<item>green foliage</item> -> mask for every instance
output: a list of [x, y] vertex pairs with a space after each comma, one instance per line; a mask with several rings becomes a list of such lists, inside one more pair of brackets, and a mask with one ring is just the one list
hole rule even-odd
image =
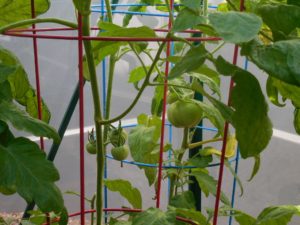
[[195, 205], [196, 203], [195, 198], [193, 192], [189, 191], [185, 191], [175, 196], [170, 200], [169, 205], [174, 207], [177, 208], [191, 209], [195, 209]]
[[49, 212], [53, 211], [58, 213], [63, 211], [64, 207], [62, 196], [54, 182], [59, 179], [59, 175], [52, 162], [48, 161], [44, 152], [41, 151], [37, 144], [25, 138], [15, 138], [9, 142], [6, 146], [1, 143], [0, 148], [0, 186], [8, 187], [15, 186], [18, 193], [28, 202], [34, 201], [43, 212]]
[[[161, 121], [159, 117], [149, 117], [145, 115], [138, 116], [138, 126], [132, 129], [129, 134], [128, 138], [128, 142], [130, 149], [131, 154], [133, 159], [138, 162], [147, 163], [154, 163], [154, 164], [158, 162], [158, 152], [154, 150], [160, 147], [157, 143], [160, 136], [160, 131]], [[154, 183], [156, 176], [156, 168], [139, 167], [144, 170], [148, 180], [150, 186]]]
[[300, 52], [300, 40], [290, 40], [286, 41], [279, 41], [267, 46], [262, 45], [256, 42], [252, 42], [242, 48], [242, 54], [249, 56], [252, 61], [260, 68], [267, 72], [271, 76], [276, 78], [282, 81], [293, 85], [300, 86], [300, 66], [299, 62]]
[[37, 119], [35, 119], [29, 116], [23, 111], [18, 108], [14, 103], [6, 101], [0, 100], [0, 120], [7, 122], [10, 122], [15, 128], [19, 130], [23, 130], [31, 133], [36, 136], [39, 136], [46, 137], [54, 139], [55, 142], [59, 142], [60, 138], [55, 129], [50, 126], [44, 122]]
[[[210, 194], [216, 195], [217, 191], [217, 182], [213, 177], [209, 175], [207, 171], [203, 169], [193, 169], [190, 175], [195, 177], [201, 189], [205, 195], [206, 196], [208, 196]], [[224, 204], [229, 205], [230, 205], [230, 201], [229, 200], [223, 192], [221, 194], [221, 200]]]
[[197, 25], [201, 23], [205, 23], [206, 20], [205, 17], [201, 16], [198, 15], [198, 13], [188, 8], [185, 8], [179, 12], [174, 23], [174, 27], [173, 25], [172, 30], [174, 32], [182, 31], [185, 30], [189, 28], [192, 28]]
[[299, 108], [295, 108], [294, 113], [294, 126], [296, 131], [300, 136], [300, 110]]
[[[265, 24], [269, 26], [273, 34], [273, 38], [276, 40], [283, 40], [287, 38], [295, 29], [300, 27], [300, 7], [296, 6], [280, 4], [276, 5], [271, 4], [267, 4], [260, 7], [259, 7], [257, 11], [262, 18]], [[280, 17], [274, 16], [275, 15], [280, 15]]]
[[272, 125], [267, 113], [268, 113], [268, 107], [262, 92], [259, 84], [257, 80], [253, 75], [248, 72], [240, 70], [236, 72], [233, 77], [236, 84], [232, 91], [232, 105], [235, 110], [232, 118], [233, 120], [233, 124], [236, 130], [236, 137], [239, 143], [240, 151], [243, 158], [253, 157], [256, 156], [265, 149], [271, 138], [272, 134]]
[[[19, 21], [20, 21], [33, 18], [32, 17], [31, 12], [31, 5], [30, 1], [14, 0], [1, 0], [0, 3], [0, 27]], [[37, 16], [44, 13], [48, 11], [50, 4], [51, 3], [47, 0], [35, 0], [35, 12], [36, 16]]]
[[150, 208], [145, 211], [137, 214], [138, 215], [134, 217], [132, 223], [134, 225], [172, 225], [175, 223], [176, 219], [176, 214], [174, 210], [169, 210], [166, 212], [164, 212], [157, 208]]
[[[26, 107], [26, 111], [34, 118], [38, 118], [37, 96], [32, 86], [30, 85], [27, 74], [19, 60], [14, 55], [14, 54], [0, 46], [0, 65], [1, 71], [0, 86], [2, 82], [7, 81], [9, 82], [10, 88], [9, 86], [10, 91], [6, 90], [5, 93], [10, 92], [13, 99], [17, 101], [20, 104]], [[51, 115], [49, 110], [46, 104], [42, 100], [42, 121], [49, 122]]]
[[207, 56], [207, 52], [203, 45], [199, 45], [199, 46], [191, 48], [179, 62], [175, 64], [175, 65], [172, 69], [169, 74], [168, 79], [173, 79], [182, 75], [185, 73], [191, 72], [201, 66], [205, 61]]
[[226, 42], [233, 43], [240, 43], [247, 42], [255, 38], [259, 31], [262, 25], [262, 22], [260, 18], [254, 14], [237, 12], [231, 12], [223, 13], [214, 13], [209, 15], [209, 20], [213, 27], [216, 31]]
[[140, 209], [142, 208], [142, 199], [140, 191], [132, 186], [129, 181], [118, 179], [116, 180], [105, 180], [104, 183], [107, 188], [111, 191], [115, 192], [119, 192], [132, 206], [133, 208]]

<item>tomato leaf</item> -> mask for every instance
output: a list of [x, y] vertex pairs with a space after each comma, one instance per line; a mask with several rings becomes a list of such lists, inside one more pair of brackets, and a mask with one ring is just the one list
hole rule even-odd
[[297, 133], [298, 134], [300, 135], [300, 110], [299, 108], [295, 108], [294, 113], [294, 118], [293, 122], [295, 130]]
[[[135, 6], [131, 6], [128, 8], [128, 12], [144, 12], [146, 11], [146, 7], [142, 5], [133, 5]], [[129, 26], [128, 25], [130, 22], [133, 16], [132, 14], [126, 14], [123, 19], [123, 27]]]
[[197, 79], [199, 81], [204, 85], [204, 84], [206, 85], [215, 93], [220, 97], [221, 95], [220, 90], [220, 86], [215, 82], [216, 81], [207, 76], [200, 73], [196, 73], [192, 72], [188, 74], [190, 76]]
[[175, 65], [172, 69], [169, 74], [168, 79], [173, 79], [180, 76], [185, 73], [190, 72], [196, 69], [202, 65], [204, 63], [207, 56], [207, 52], [204, 46], [202, 45], [200, 45], [196, 47], [190, 49], [182, 59], [177, 63]]
[[179, 194], [174, 196], [170, 201], [169, 205], [174, 207], [177, 208], [194, 209], [195, 209], [195, 204], [196, 204], [193, 192], [189, 191], [185, 191]]
[[259, 17], [254, 14], [237, 12], [227, 12], [225, 13], [219, 12], [217, 13], [213, 13], [209, 15], [209, 20], [213, 27], [216, 31], [226, 42], [235, 43], [240, 43], [247, 42], [255, 38], [259, 31], [262, 25], [262, 21]]
[[300, 216], [300, 206], [288, 205], [283, 205], [281, 206], [272, 206], [264, 209], [259, 215], [255, 224], [260, 225], [276, 225], [278, 224], [283, 225], [287, 225], [290, 221], [294, 214]]
[[[31, 11], [31, 5], [30, 1], [14, 0], [1, 0], [0, 3], [0, 27], [19, 21], [23, 20], [30, 19], [32, 18]], [[47, 0], [35, 0], [35, 15], [37, 16], [44, 13], [48, 11], [50, 4], [51, 3]]]
[[104, 184], [110, 191], [114, 192], [118, 192], [134, 207], [132, 208], [141, 209], [142, 207], [142, 199], [140, 191], [132, 186], [129, 181], [125, 180], [118, 179], [114, 180], [106, 180], [105, 179]]
[[266, 102], [257, 79], [253, 75], [246, 71], [240, 71], [236, 72], [233, 78], [236, 84], [232, 91], [232, 105], [235, 111], [232, 117], [233, 121], [232, 123], [236, 130], [236, 137], [239, 143], [240, 150], [242, 158], [254, 157], [260, 154], [261, 150], [262, 152], [268, 144], [272, 136], [272, 125], [270, 120], [268, 116], [268, 106]]
[[185, 6], [192, 10], [194, 10], [201, 7], [202, 1], [203, 0], [181, 0], [181, 3]]
[[300, 40], [289, 40], [287, 41], [279, 41], [267, 46], [260, 45], [259, 43], [253, 41], [247, 45], [243, 46], [242, 50], [242, 54], [249, 56], [254, 63], [260, 68], [265, 71], [271, 76], [293, 85], [300, 86], [300, 65], [299, 61], [300, 57]]
[[185, 8], [179, 12], [174, 23], [174, 26], [172, 27], [172, 31], [175, 32], [186, 30], [186, 29], [191, 28], [201, 23], [205, 23], [206, 21], [205, 17], [197, 15], [199, 14], [195, 12], [195, 11], [188, 8]]
[[254, 164], [250, 178], [248, 181], [250, 181], [255, 177], [259, 170], [260, 166], [260, 155], [256, 156], [254, 158]]
[[279, 93], [278, 88], [277, 89], [275, 85], [274, 87], [274, 77], [273, 79], [270, 75], [267, 80], [266, 86], [266, 90], [269, 100], [275, 105], [279, 107], [282, 107], [286, 105], [284, 103], [280, 103], [278, 97], [279, 97]]
[[54, 166], [53, 163], [47, 160], [45, 153], [40, 150], [37, 144], [25, 138], [17, 138], [12, 141], [10, 141], [8, 146], [0, 145], [0, 186], [17, 186], [17, 192], [28, 202], [34, 201], [43, 212], [61, 212], [64, 207], [63, 199], [61, 194], [54, 182], [60, 179], [58, 172]]
[[[137, 67], [133, 69], [130, 73], [128, 81], [130, 83], [135, 83], [141, 80], [146, 77], [148, 71], [150, 67], [151, 66], [148, 66], [145, 68], [142, 66], [138, 67]], [[146, 72], [145, 70], [146, 68]]]
[[19, 130], [23, 130], [31, 133], [36, 136], [39, 136], [51, 138], [56, 142], [60, 142], [60, 138], [55, 129], [50, 126], [44, 122], [37, 119], [35, 119], [31, 117], [25, 112], [21, 110], [12, 102], [2, 101], [0, 99], [0, 120], [2, 120], [6, 122], [10, 122], [15, 128]]
[[[300, 7], [296, 6], [281, 4], [273, 5], [269, 4], [265, 4], [260, 7], [258, 7], [257, 11], [258, 13], [262, 18], [265, 24], [269, 26], [273, 33], [273, 38], [274, 36], [275, 40], [286, 39], [285, 35], [286, 36], [288, 35], [298, 27], [299, 29], [300, 25]], [[279, 17], [274, 17], [274, 15], [280, 15], [280, 19]]]
[[193, 209], [177, 208], [175, 209], [177, 214], [182, 217], [187, 218], [199, 223], [200, 224], [205, 224], [210, 225], [207, 222], [207, 218], [199, 211], [197, 211]]
[[[128, 137], [128, 142], [130, 149], [132, 157], [135, 161], [145, 163], [149, 163], [154, 164], [158, 162], [158, 154], [155, 150], [158, 146], [157, 142], [160, 135], [160, 131], [161, 121], [158, 125], [157, 119], [152, 120], [148, 120], [148, 117], [143, 116], [138, 118], [139, 125], [131, 130]], [[139, 167], [144, 170], [150, 186], [154, 183], [156, 176], [156, 168]]]
[[[6, 80], [9, 81], [12, 97], [20, 104], [26, 107], [26, 111], [34, 118], [38, 118], [38, 108], [36, 92], [30, 84], [28, 78], [27, 74], [23, 67], [17, 58], [9, 50], [5, 49], [0, 46], [0, 61], [1, 65], [10, 68], [17, 68], [13, 72], [6, 77]], [[50, 119], [51, 115], [49, 109], [42, 99], [42, 120], [48, 123]], [[3, 80], [5, 76], [1, 76]]]
[[[190, 174], [190, 175], [195, 177], [201, 189], [206, 196], [208, 196], [210, 193], [214, 195], [215, 196], [217, 192], [217, 181], [211, 176], [203, 169], [199, 169], [195, 170], [194, 168]], [[229, 205], [230, 205], [230, 201], [229, 200], [223, 192], [221, 194], [221, 200], [224, 204]]]
[[176, 218], [176, 214], [174, 210], [169, 210], [166, 212], [164, 212], [157, 208], [150, 208], [145, 211], [137, 214], [138, 215], [134, 217], [132, 223], [134, 225], [146, 225], [144, 224], [151, 225], [171, 225], [175, 224]]

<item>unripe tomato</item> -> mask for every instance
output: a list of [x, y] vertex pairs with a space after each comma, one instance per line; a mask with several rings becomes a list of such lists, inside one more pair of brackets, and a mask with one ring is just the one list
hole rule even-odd
[[167, 96], [167, 103], [170, 104], [171, 104], [175, 102], [179, 99], [177, 95], [177, 94], [169, 92]]
[[195, 103], [191, 101], [182, 100], [178, 100], [170, 105], [167, 111], [168, 121], [169, 119], [170, 123], [176, 127], [181, 128], [191, 128], [195, 126], [201, 121], [203, 114], [201, 107]]
[[88, 153], [92, 154], [96, 154], [97, 150], [96, 149], [96, 143], [94, 143], [88, 142], [86, 145], [86, 149]]
[[111, 153], [114, 159], [120, 161], [121, 161], [127, 158], [127, 157], [129, 153], [129, 149], [127, 145], [123, 145], [121, 146], [112, 148]]
[[117, 147], [125, 144], [126, 141], [128, 136], [126, 131], [122, 129], [120, 133], [118, 129], [115, 129], [113, 130], [109, 133], [109, 140], [113, 146]]

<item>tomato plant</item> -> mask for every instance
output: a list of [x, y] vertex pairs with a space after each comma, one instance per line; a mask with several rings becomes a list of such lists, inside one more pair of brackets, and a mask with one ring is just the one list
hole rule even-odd
[[[171, 157], [165, 164], [172, 164], [164, 171], [163, 178], [170, 179], [169, 207], [166, 212], [153, 208], [137, 214], [130, 214], [129, 221], [118, 221], [118, 218], [111, 218], [110, 224], [158, 224], [166, 225], [177, 224], [175, 215], [193, 220], [196, 224], [209, 224], [211, 219], [216, 212], [208, 209], [206, 214], [196, 209], [193, 193], [184, 188], [193, 181], [199, 186], [206, 197], [219, 195], [224, 207], [220, 208], [220, 215], [233, 216], [240, 225], [254, 225], [279, 222], [286, 225], [294, 214], [299, 214], [300, 206], [276, 206], [267, 208], [256, 218], [238, 210], [231, 208], [229, 200], [225, 193], [219, 191], [217, 181], [209, 172], [207, 168], [214, 159], [218, 160], [222, 152], [212, 144], [222, 140], [229, 145], [223, 147], [225, 164], [243, 189], [240, 180], [230, 166], [229, 159], [234, 154], [237, 142], [243, 159], [253, 158], [255, 162], [251, 178], [258, 172], [260, 163], [260, 154], [267, 147], [272, 135], [272, 124], [268, 114], [268, 104], [256, 75], [224, 59], [218, 52], [225, 44], [235, 44], [235, 52], [244, 56], [264, 72], [267, 78], [267, 96], [272, 103], [280, 107], [285, 105], [278, 100], [290, 101], [295, 109], [294, 118], [295, 131], [299, 134], [300, 128], [300, 68], [299, 63], [300, 45], [299, 36], [300, 6], [297, 0], [251, 0], [247, 1], [229, 0], [219, 5], [216, 11], [208, 11], [208, 0], [180, 0], [174, 7], [169, 0], [142, 0], [136, 5], [129, 7], [129, 11], [144, 12], [150, 6], [169, 14], [169, 30], [160, 38], [153, 28], [146, 26], [132, 27], [132, 14], [128, 14], [123, 17], [123, 24], [116, 24], [112, 11], [112, 6], [109, 0], [105, 0], [106, 18], [101, 17], [97, 27], [102, 30], [96, 35], [103, 40], [93, 40], [83, 39], [85, 54], [83, 58], [83, 71], [85, 80], [90, 83], [93, 100], [95, 131], [89, 134], [88, 152], [96, 153], [97, 171], [95, 193], [96, 224], [101, 225], [103, 221], [103, 189], [104, 185], [111, 191], [120, 193], [135, 208], [142, 209], [142, 194], [126, 180], [104, 180], [105, 155], [111, 144], [113, 157], [118, 160], [124, 160], [130, 152], [133, 159], [144, 172], [149, 184], [157, 193], [160, 182], [156, 166], [159, 162], [161, 151], [171, 151]], [[59, 175], [52, 162], [48, 160], [37, 144], [24, 137], [15, 137], [12, 128], [25, 131], [34, 135], [50, 138], [59, 143], [60, 138], [56, 131], [49, 125], [50, 113], [46, 104], [41, 100], [43, 112], [38, 121], [37, 95], [30, 83], [25, 69], [14, 54], [0, 46], [0, 193], [12, 195], [15, 191], [29, 203], [35, 202], [42, 212], [53, 212], [60, 215], [60, 224], [67, 224], [66, 213], [62, 196], [55, 183], [59, 179]], [[21, 1], [0, 0], [0, 33], [4, 34], [10, 30], [40, 23], [53, 23], [76, 29], [80, 26], [83, 36], [90, 36], [91, 1], [72, 0], [76, 11], [82, 20], [76, 23], [55, 18], [31, 18], [31, 7], [27, 2]], [[139, 65], [128, 74], [128, 81], [136, 90], [135, 96], [126, 108], [112, 116], [111, 109], [116, 64], [126, 55], [135, 56]], [[141, 114], [137, 117], [137, 125], [127, 134], [120, 125], [116, 128], [113, 124], [122, 120], [132, 111], [145, 91], [150, 89], [153, 91], [151, 106], [151, 115]], [[169, 104], [167, 111], [169, 121], [177, 128], [182, 128], [182, 136], [181, 145], [163, 143], [161, 138], [166, 99]], [[217, 128], [217, 134], [210, 139], [193, 142], [193, 138], [200, 120], [207, 120]], [[108, 58], [108, 77], [105, 101], [101, 100], [98, 85], [97, 67], [104, 58]], [[222, 94], [220, 90], [221, 80], [230, 78], [231, 88], [229, 104], [222, 102]], [[35, 7], [37, 16], [47, 12], [50, 6], [48, 0], [37, 0]], [[186, 35], [182, 35], [182, 31], [200, 33], [204, 39], [188, 39]], [[131, 42], [131, 38], [153, 39], [158, 40], [150, 46], [147, 42]], [[203, 42], [191, 42], [205, 39], [218, 42], [213, 50]], [[170, 55], [169, 44], [164, 38], [174, 40], [175, 44], [173, 55]], [[191, 149], [196, 149], [196, 154], [188, 159], [185, 157]], [[173, 63], [172, 69], [167, 71], [166, 63]], [[235, 135], [229, 133], [228, 125], [234, 129]], [[196, 95], [201, 95], [205, 101], [197, 99]], [[104, 38], [113, 38], [118, 41], [108, 41]], [[128, 39], [120, 41], [124, 37]]]

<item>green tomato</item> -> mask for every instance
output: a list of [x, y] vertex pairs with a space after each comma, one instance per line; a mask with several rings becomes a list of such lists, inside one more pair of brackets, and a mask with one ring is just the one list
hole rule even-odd
[[196, 103], [191, 101], [182, 100], [178, 100], [170, 105], [167, 111], [168, 121], [169, 119], [170, 123], [176, 127], [181, 128], [191, 128], [195, 126], [201, 121], [203, 114], [201, 107]]
[[12, 185], [8, 187], [0, 186], [0, 193], [4, 194], [5, 195], [11, 195], [15, 193], [16, 193], [16, 186], [14, 185]]
[[179, 99], [176, 93], [173, 93], [169, 92], [167, 96], [167, 103], [170, 104], [174, 103], [175, 102]]
[[86, 145], [86, 149], [88, 153], [92, 154], [96, 154], [97, 150], [96, 149], [96, 143], [94, 143], [88, 142]]
[[122, 129], [120, 133], [118, 129], [115, 129], [113, 130], [109, 133], [109, 140], [114, 147], [116, 147], [124, 145], [126, 141], [128, 136], [126, 131]]
[[127, 145], [123, 145], [121, 146], [112, 148], [111, 153], [114, 159], [120, 161], [121, 161], [127, 158], [127, 157], [129, 153], [129, 149]]

